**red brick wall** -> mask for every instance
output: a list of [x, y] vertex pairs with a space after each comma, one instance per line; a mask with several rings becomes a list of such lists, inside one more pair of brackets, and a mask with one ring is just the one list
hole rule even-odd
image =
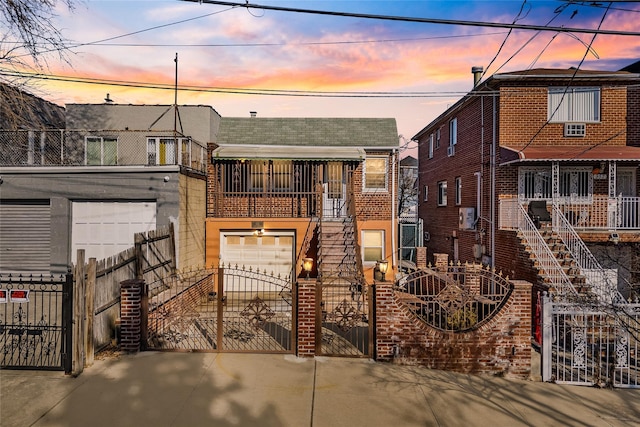
[[474, 331], [461, 333], [443, 332], [430, 327], [413, 315], [411, 311], [395, 298], [392, 283], [376, 283], [376, 343], [378, 360], [386, 360], [406, 364], [420, 364], [431, 368], [473, 373], [503, 374], [507, 376], [519, 378], [528, 378], [531, 372], [531, 284], [523, 281], [512, 281], [514, 289], [509, 299], [495, 317]]
[[315, 279], [310, 280], [300, 279], [298, 282], [297, 325], [297, 333], [298, 337], [297, 344], [297, 355], [300, 357], [314, 357], [316, 348], [316, 332], [317, 288]]
[[628, 88], [627, 122], [627, 131], [626, 135], [627, 139], [627, 145], [640, 146], [640, 86], [636, 86]]
[[120, 347], [123, 351], [130, 352], [136, 352], [140, 350], [141, 344], [141, 306], [142, 288], [144, 285], [144, 280], [132, 279], [121, 282], [120, 323]]

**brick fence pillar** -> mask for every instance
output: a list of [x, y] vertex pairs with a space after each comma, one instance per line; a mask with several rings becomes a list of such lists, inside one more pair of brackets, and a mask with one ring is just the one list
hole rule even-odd
[[315, 278], [311, 279], [299, 279], [297, 286], [298, 295], [297, 314], [297, 330], [298, 334], [297, 353], [298, 357], [311, 357], [315, 356], [316, 350], [316, 306], [318, 286]]
[[441, 270], [442, 271], [447, 269], [448, 263], [448, 254], [444, 253], [435, 253], [433, 254], [434, 258], [434, 266], [437, 270]]
[[419, 268], [426, 268], [427, 266], [427, 248], [425, 247], [417, 247], [416, 250], [416, 267]]
[[120, 331], [121, 341], [120, 346], [121, 350], [128, 352], [139, 352], [141, 345], [141, 309], [143, 289], [145, 282], [143, 279], [129, 279], [121, 282]]
[[392, 282], [377, 282], [374, 284], [375, 298], [375, 305], [374, 309], [376, 314], [375, 319], [376, 340], [375, 345], [377, 360], [384, 360], [388, 361], [393, 360], [399, 349], [402, 337], [402, 327], [396, 326], [396, 317], [399, 312], [396, 303]]

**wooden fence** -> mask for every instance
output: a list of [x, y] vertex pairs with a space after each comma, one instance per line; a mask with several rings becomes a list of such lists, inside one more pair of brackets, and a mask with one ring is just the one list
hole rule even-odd
[[78, 250], [77, 261], [74, 270], [74, 360], [73, 374], [78, 375], [84, 367], [92, 364], [95, 351], [110, 345], [116, 334], [120, 313], [120, 285], [122, 281], [137, 278], [144, 279], [148, 283], [156, 283], [158, 279], [174, 273], [176, 266], [175, 235], [173, 224], [144, 233], [135, 233], [134, 246], [111, 257], [99, 261], [94, 258], [85, 263], [84, 249]]

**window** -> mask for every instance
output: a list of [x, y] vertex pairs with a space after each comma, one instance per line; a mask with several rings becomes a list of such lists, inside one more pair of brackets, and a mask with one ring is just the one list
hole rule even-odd
[[117, 137], [85, 137], [85, 165], [117, 165]]
[[596, 87], [555, 87], [548, 89], [548, 122], [553, 123], [576, 122], [600, 122], [600, 88]]
[[567, 168], [560, 171], [559, 178], [560, 180], [559, 185], [560, 197], [567, 198], [572, 200], [589, 199], [592, 195], [593, 190], [592, 173], [592, 168], [584, 168], [576, 167], [574, 168]]
[[449, 147], [453, 146], [457, 144], [457, 118], [453, 118], [449, 123]]
[[259, 191], [264, 191], [265, 170], [267, 165], [264, 161], [253, 160], [249, 162], [249, 183], [248, 191], [258, 192]]
[[291, 190], [292, 186], [291, 180], [292, 176], [292, 161], [288, 160], [284, 160], [280, 161], [273, 161], [272, 164], [273, 188], [274, 191], [287, 191]]
[[177, 154], [176, 140], [173, 138], [164, 138], [153, 137], [147, 138], [148, 156], [148, 165], [173, 165], [178, 164], [176, 158]]
[[437, 129], [436, 133], [436, 137], [435, 146], [436, 149], [440, 147], [441, 131], [440, 129]]
[[537, 168], [534, 167], [530, 168], [520, 168], [519, 173], [519, 197], [527, 200], [534, 199], [548, 199], [552, 198], [551, 172], [550, 168], [539, 167]]
[[462, 193], [462, 181], [461, 177], [456, 177], [455, 180], [455, 204], [457, 205], [461, 205]]
[[430, 159], [433, 158], [434, 144], [434, 137], [433, 133], [431, 134], [430, 134], [429, 138], [428, 155]]
[[425, 202], [428, 201], [428, 189], [429, 189], [427, 185], [425, 185], [424, 188], [424, 200]]
[[363, 230], [362, 235], [363, 239], [363, 243], [362, 247], [363, 251], [363, 262], [375, 262], [384, 259], [384, 230]]
[[446, 206], [447, 204], [447, 182], [445, 181], [441, 181], [439, 182], [438, 183], [438, 206]]
[[364, 172], [363, 187], [364, 191], [387, 190], [387, 157], [369, 157], [365, 159], [364, 168]]

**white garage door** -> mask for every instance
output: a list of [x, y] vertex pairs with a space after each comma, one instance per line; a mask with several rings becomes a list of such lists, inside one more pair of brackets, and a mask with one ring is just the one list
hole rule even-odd
[[247, 269], [265, 271], [269, 274], [273, 273], [276, 277], [279, 275], [284, 278], [289, 276], [293, 265], [293, 252], [294, 236], [293, 232], [267, 232], [260, 237], [244, 232], [221, 232], [221, 259], [224, 265], [243, 266]]
[[85, 260], [94, 257], [99, 260], [116, 254], [133, 246], [135, 233], [148, 231], [156, 229], [156, 202], [73, 202], [72, 209], [72, 259], [75, 263], [76, 254], [78, 249], [85, 249]]

